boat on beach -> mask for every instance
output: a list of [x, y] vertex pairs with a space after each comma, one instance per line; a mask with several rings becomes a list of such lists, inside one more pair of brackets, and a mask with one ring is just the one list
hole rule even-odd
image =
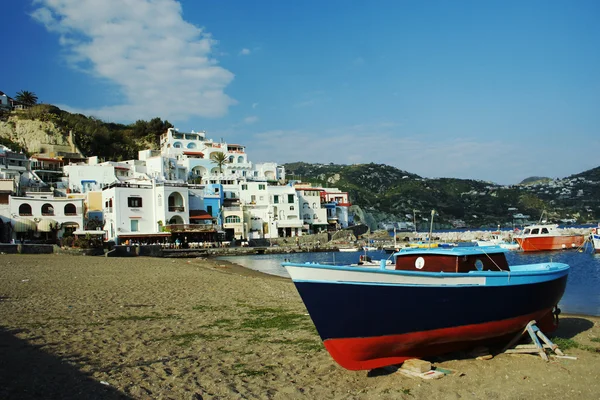
[[583, 234], [571, 234], [559, 229], [557, 224], [537, 224], [524, 227], [524, 229], [514, 236], [514, 239], [524, 251], [528, 252], [533, 251], [546, 251], [572, 249], [580, 248], [584, 244], [585, 238]]
[[380, 266], [327, 265], [315, 263], [282, 263], [293, 281], [328, 352], [339, 365], [350, 370], [366, 370], [401, 363], [408, 359], [432, 356], [496, 341], [508, 341], [532, 320], [536, 320], [539, 328], [546, 333], [556, 328], [557, 319], [554, 311], [565, 290], [569, 268], [567, 264], [552, 262], [509, 266], [505, 254], [507, 250], [499, 247], [479, 248], [474, 246], [445, 248], [404, 248], [394, 254], [392, 266], [380, 259]]

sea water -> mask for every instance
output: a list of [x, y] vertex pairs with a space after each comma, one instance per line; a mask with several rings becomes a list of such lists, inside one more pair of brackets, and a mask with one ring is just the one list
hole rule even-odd
[[[527, 252], [511, 251], [506, 253], [509, 265], [528, 264], [548, 262], [557, 262], [571, 265], [565, 293], [559, 305], [564, 313], [600, 316], [600, 253], [595, 255], [589, 247], [582, 251], [572, 250], [548, 252]], [[326, 264], [348, 264], [357, 263], [360, 255], [364, 252], [319, 252], [315, 253], [295, 253], [226, 257], [221, 258], [254, 270], [283, 277], [290, 277], [281, 265], [285, 261], [300, 263], [312, 262]], [[392, 256], [382, 251], [369, 251], [368, 254], [374, 261]]]

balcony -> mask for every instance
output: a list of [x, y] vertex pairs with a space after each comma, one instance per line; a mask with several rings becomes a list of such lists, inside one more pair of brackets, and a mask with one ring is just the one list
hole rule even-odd
[[183, 206], [169, 206], [168, 209], [169, 212], [183, 212], [185, 211], [185, 207]]

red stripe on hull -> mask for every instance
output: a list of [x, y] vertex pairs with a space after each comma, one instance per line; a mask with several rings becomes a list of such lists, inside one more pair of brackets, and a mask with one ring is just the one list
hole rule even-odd
[[323, 343], [334, 360], [342, 367], [351, 370], [368, 370], [400, 363], [412, 358], [419, 358], [443, 354], [485, 342], [497, 341], [506, 338], [507, 342], [514, 333], [524, 328], [529, 321], [534, 320], [538, 322], [537, 326], [544, 332], [551, 332], [555, 327], [551, 308], [542, 311], [506, 320], [449, 328], [395, 335], [367, 338], [352, 338], [328, 339]]
[[575, 248], [582, 246], [585, 240], [583, 235], [575, 235], [571, 236], [559, 236], [514, 238], [524, 251], [540, 251], [559, 250]]

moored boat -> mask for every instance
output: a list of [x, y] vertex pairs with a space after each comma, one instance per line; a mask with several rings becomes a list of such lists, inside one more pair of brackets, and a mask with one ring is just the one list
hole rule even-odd
[[539, 224], [527, 226], [522, 231], [514, 236], [514, 239], [524, 251], [545, 251], [556, 250], [573, 249], [581, 247], [586, 239], [583, 234], [571, 234], [559, 229], [557, 224]]
[[505, 255], [507, 250], [499, 248], [456, 247], [452, 248], [403, 249], [394, 254], [393, 269], [383, 263], [379, 268], [343, 265], [283, 263], [294, 283], [328, 351], [334, 360], [344, 368], [352, 370], [370, 369], [401, 363], [410, 358], [418, 358], [441, 354], [478, 344], [504, 339], [523, 329], [529, 321], [536, 320], [540, 329], [547, 332], [555, 328], [555, 316], [553, 312], [565, 290], [569, 266], [561, 263], [548, 263], [508, 266]]
[[597, 228], [593, 228], [592, 231], [590, 235], [590, 240], [594, 248], [595, 252], [600, 252], [600, 223], [599, 223]]
[[358, 247], [349, 247], [345, 248], [341, 247], [343, 248], [338, 248], [338, 251], [343, 252], [356, 252], [360, 250]]
[[502, 237], [500, 232], [492, 232], [488, 240], [473, 240], [479, 247], [483, 247], [498, 246], [505, 249], [510, 250], [516, 250], [520, 249], [519, 243], [513, 242], [506, 242]]
[[[381, 265], [381, 259], [379, 260], [375, 260], [365, 253], [359, 256], [359, 261], [355, 264], [349, 264], [352, 266], [375, 267], [380, 267]], [[392, 267], [393, 263], [391, 259], [383, 259], [384, 265], [387, 267]]]

